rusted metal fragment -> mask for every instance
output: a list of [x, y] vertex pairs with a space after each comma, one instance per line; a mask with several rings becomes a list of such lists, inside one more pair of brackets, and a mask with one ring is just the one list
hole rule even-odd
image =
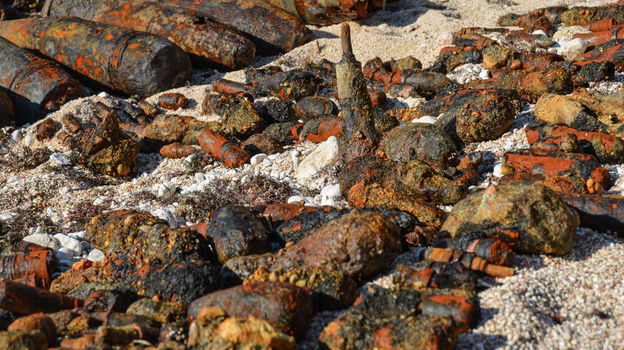
[[334, 63], [324, 58], [317, 62], [308, 62], [304, 63], [303, 70], [309, 72], [313, 74], [322, 82], [322, 86], [328, 88], [336, 88], [337, 84], [336, 80], [336, 76], [335, 63]]
[[71, 309], [82, 306], [82, 301], [78, 299], [48, 291], [44, 289], [28, 286], [23, 284], [8, 281], [4, 283], [0, 284], [0, 307], [11, 312], [22, 315], [27, 315], [41, 312], [46, 313], [56, 312], [62, 309]]
[[296, 215], [308, 212], [315, 211], [317, 207], [303, 205], [303, 203], [275, 203], [277, 204], [272, 204], [266, 207], [263, 214], [274, 226], [278, 226], [279, 224], [291, 219]]
[[4, 107], [0, 122], [10, 121], [12, 111], [15, 116], [15, 121], [20, 125], [27, 123], [33, 123], [52, 111], [59, 109], [62, 104], [73, 99], [87, 96], [87, 92], [82, 84], [67, 73], [59, 66], [51, 61], [43, 59], [23, 49], [3, 38], [0, 38], [0, 61], [2, 65], [0, 71], [0, 86], [5, 88], [12, 103], [7, 102], [4, 96], [0, 95], [0, 101]]
[[82, 314], [78, 312], [70, 310], [63, 310], [56, 312], [47, 315], [54, 321], [58, 336], [69, 337], [75, 336], [88, 329], [97, 327], [101, 322], [92, 317], [88, 314]]
[[72, 138], [70, 142], [73, 152], [70, 158], [74, 161], [87, 167], [94, 171], [103, 173], [112, 176], [123, 176], [128, 174], [134, 166], [139, 152], [139, 146], [135, 141], [131, 140], [121, 132], [119, 125], [120, 121], [115, 112], [111, 109], [109, 114], [103, 118], [101, 125], [95, 129], [88, 132], [78, 134]]
[[7, 94], [4, 90], [0, 90], [0, 126], [8, 126], [12, 123], [14, 123], [16, 119], [14, 110], [13, 103]]
[[507, 244], [499, 239], [478, 237], [481, 235], [477, 233], [473, 238], [471, 235], [463, 236], [453, 239], [446, 239], [436, 242], [434, 246], [444, 248], [452, 248], [467, 252], [468, 253], [473, 253], [489, 262], [489, 263], [497, 265], [509, 266], [515, 262], [515, 254]]
[[283, 52], [287, 52], [312, 40], [314, 35], [308, 28], [295, 17], [281, 9], [264, 1], [256, 0], [248, 0], [242, 3], [237, 0], [163, 0], [164, 2], [203, 13], [221, 23], [229, 25], [243, 32], [256, 45], [256, 53], [264, 56], [273, 55]]
[[445, 262], [449, 263], [454, 262], [459, 262], [465, 269], [478, 272], [482, 272], [491, 276], [500, 278], [507, 277], [514, 275], [515, 271], [513, 268], [490, 263], [485, 259], [478, 256], [474, 253], [466, 252], [460, 249], [450, 248], [443, 248], [434, 247], [430, 248], [422, 248], [419, 252], [420, 258], [437, 262]]
[[35, 276], [43, 282], [43, 288], [49, 288], [52, 278], [52, 273], [58, 264], [58, 260], [54, 252], [48, 249], [38, 251], [34, 251], [21, 254], [9, 255], [2, 256], [0, 259], [0, 280], [4, 282], [19, 279], [31, 275]]
[[592, 51], [589, 51], [579, 56], [577, 56], [574, 63], [578, 65], [582, 65], [599, 62], [612, 62], [617, 70], [624, 68], [624, 40], [618, 39], [620, 40], [612, 40], [601, 45], [596, 46]]
[[[585, 180], [579, 176], [571, 175], [573, 176], [552, 176], [540, 174], [522, 173], [504, 174], [499, 180], [499, 184], [502, 184], [510, 182], [519, 181], [529, 185], [535, 183], [543, 185], [558, 193], [587, 193], [589, 190]], [[602, 189], [597, 189], [595, 185], [590, 190], [595, 193], [597, 190], [602, 191]]]
[[393, 274], [393, 281], [397, 286], [406, 287], [426, 292], [450, 290], [457, 295], [461, 295], [461, 291], [465, 291], [465, 293], [473, 299], [476, 292], [476, 283], [479, 276], [475, 272], [467, 270], [458, 262], [447, 263], [443, 262], [436, 262], [428, 260], [422, 260], [408, 266], [402, 264], [398, 264]]
[[296, 121], [290, 122], [269, 124], [262, 133], [278, 141], [283, 145], [288, 145], [292, 144], [300, 139], [301, 130], [305, 125]]
[[34, 50], [45, 56], [55, 60], [92, 81], [122, 93], [144, 97], [179, 86], [190, 80], [192, 69], [189, 57], [183, 50], [168, 40], [149, 34], [133, 31], [117, 26], [88, 21], [73, 17], [47, 17], [43, 18], [30, 18], [4, 22], [0, 22], [0, 35], [19, 46], [30, 50]]
[[318, 143], [325, 141], [331, 136], [340, 137], [343, 123], [343, 119], [339, 117], [325, 116], [327, 117], [320, 117], [310, 120], [304, 124], [298, 136], [299, 139], [303, 140], [307, 140], [311, 142]]
[[533, 103], [537, 101], [542, 94], [551, 93], [564, 94], [571, 93], [575, 87], [572, 78], [571, 73], [564, 69], [556, 66], [552, 66], [545, 70], [533, 72], [525, 72], [521, 70], [508, 70], [502, 71], [498, 78], [480, 81], [474, 81], [466, 84], [468, 88], [481, 89], [499, 89], [516, 90], [520, 97], [524, 100]]
[[575, 6], [566, 11], [561, 14], [561, 22], [570, 25], [574, 25], [597, 21], [610, 18], [614, 20], [618, 24], [624, 24], [624, 6], [616, 3], [607, 5], [591, 7], [585, 6]]
[[216, 132], [209, 129], [206, 129], [199, 135], [198, 140], [201, 148], [207, 151], [216, 158], [224, 162], [225, 165], [231, 168], [239, 167], [249, 162], [250, 158], [248, 154], [238, 146]]
[[188, 107], [189, 102], [187, 98], [183, 94], [179, 93], [167, 93], [160, 95], [158, 99], [158, 103], [159, 107], [169, 110], [175, 110]]
[[252, 62], [255, 56], [255, 45], [238, 30], [230, 26], [218, 22], [204, 14], [177, 6], [157, 1], [134, 1], [124, 0], [102, 1], [64, 0], [47, 0], [42, 11], [44, 15], [61, 16], [73, 16], [97, 22], [112, 24], [133, 30], [145, 32], [165, 38], [173, 42], [189, 54], [194, 61], [201, 66], [210, 66], [218, 68], [232, 70], [244, 68]]
[[365, 19], [371, 17], [374, 11], [385, 7], [385, 0], [370, 0], [356, 1], [334, 0], [315, 1], [305, 0], [268, 0], [267, 2], [276, 6], [286, 11], [296, 17], [304, 23], [320, 26], [335, 24], [351, 20]]
[[451, 137], [435, 125], [419, 123], [408, 123], [394, 128], [385, 134], [382, 143], [384, 146], [384, 152], [388, 159], [400, 162], [408, 162], [414, 160], [419, 160], [427, 164], [438, 172], [443, 172], [447, 167], [456, 165], [457, 157], [457, 148]]
[[84, 299], [84, 308], [90, 312], [125, 312], [127, 308], [130, 304], [138, 299], [138, 296], [133, 292], [128, 289], [118, 289], [115, 288], [107, 290], [99, 290], [92, 293]]
[[208, 244], [202, 236], [194, 231], [186, 229], [170, 229], [166, 221], [157, 218], [145, 212], [121, 211], [102, 216], [95, 216], [85, 228], [92, 244], [106, 254], [116, 252], [122, 252], [137, 259], [159, 260], [163, 261], [176, 260], [181, 260], [188, 256], [196, 254], [204, 260], [208, 260], [212, 258]]
[[326, 97], [318, 96], [310, 96], [302, 99], [297, 102], [296, 106], [296, 110], [297, 116], [305, 122], [306, 121], [324, 116], [330, 116], [328, 115], [337, 116], [338, 114], [338, 108], [334, 102], [330, 99]]
[[480, 51], [472, 47], [466, 47], [462, 48], [458, 48], [450, 52], [448, 52], [437, 58], [435, 62], [428, 69], [428, 71], [446, 74], [450, 73], [455, 68], [464, 64], [470, 63], [477, 64], [482, 63], [482, 56]]
[[254, 107], [260, 116], [268, 123], [277, 123], [288, 122], [297, 120], [296, 104], [292, 101], [280, 99], [272, 99], [263, 102], [254, 104]]
[[191, 302], [188, 309], [188, 316], [191, 320], [199, 318], [204, 309], [213, 306], [217, 306], [225, 311], [227, 315], [241, 317], [253, 316], [267, 321], [273, 326], [280, 330], [296, 337], [303, 336], [313, 315], [313, 305], [307, 288], [298, 287], [289, 283], [272, 282], [250, 283], [215, 292], [204, 296]]
[[[624, 39], [624, 31], [621, 30], [624, 26], [620, 25], [612, 25], [602, 31], [594, 31], [591, 33], [583, 33], [575, 34], [573, 38], [579, 38], [583, 40], [588, 46], [592, 46], [599, 45], [606, 43], [612, 40]], [[614, 21], [611, 18], [607, 20]]]
[[283, 152], [283, 147], [279, 141], [271, 137], [264, 134], [254, 134], [246, 140], [241, 144], [241, 148], [251, 156], [261, 153], [269, 155]]
[[130, 305], [127, 310], [128, 314], [148, 317], [157, 322], [164, 323], [180, 322], [184, 320], [189, 306], [183, 303], [158, 301], [148, 298], [141, 298]]
[[274, 349], [294, 350], [296, 346], [295, 338], [274, 326], [265, 320], [251, 316], [230, 316], [221, 307], [215, 306], [203, 308], [197, 320], [192, 322], [189, 328], [188, 340], [184, 344], [194, 349], [242, 349], [251, 348]]
[[[450, 176], [443, 172], [439, 173], [429, 166], [418, 161], [402, 162], [396, 162], [373, 157], [361, 157], [346, 163], [339, 175], [338, 181], [346, 198], [353, 186], [360, 182], [364, 183], [360, 191], [369, 184], [383, 187], [388, 189], [390, 193], [395, 193], [402, 198], [413, 197], [432, 203], [445, 204], [453, 204], [462, 199], [466, 196], [468, 186], [473, 185], [477, 179], [473, 169], [467, 170], [457, 170]], [[373, 192], [383, 193], [382, 188]]]
[[234, 257], [253, 254], [262, 254], [268, 251], [269, 245], [269, 231], [263, 224], [258, 214], [242, 206], [226, 206], [219, 209], [215, 214], [207, 227], [205, 235], [213, 242], [219, 260], [222, 264]]
[[254, 108], [252, 101], [243, 96], [226, 94], [211, 94], [206, 96], [202, 104], [202, 113], [207, 114], [213, 113], [221, 116], [222, 122], [218, 130], [228, 136], [247, 137], [253, 134], [261, 131], [265, 124], [264, 120], [260, 117]]
[[568, 7], [564, 6], [555, 6], [551, 7], [540, 8], [523, 15], [513, 14], [508, 14], [500, 17], [497, 22], [499, 26], [517, 26], [525, 28], [529, 28], [538, 18], [545, 16], [554, 24], [561, 23], [561, 17], [564, 12], [568, 11]]
[[[453, 349], [460, 331], [451, 315], [438, 316], [425, 314], [419, 308], [423, 300], [420, 292], [407, 288], [384, 289], [375, 285], [362, 292], [353, 306], [349, 308], [324, 328], [319, 338], [320, 343], [328, 349], [360, 349], [364, 348], [391, 349], [409, 348], [414, 349]], [[444, 305], [430, 309], [424, 308], [430, 313], [444, 310]]]
[[512, 182], [507, 184], [497, 185], [492, 185], [485, 190], [471, 195], [456, 204], [440, 229], [441, 238], [447, 236], [454, 238], [477, 232], [484, 232], [487, 236], [499, 238], [515, 250], [519, 252], [542, 253], [558, 255], [563, 255], [570, 251], [574, 243], [576, 229], [579, 224], [579, 218], [575, 211], [566, 205], [555, 192], [542, 185], [537, 184], [527, 185], [520, 182]]
[[375, 128], [371, 101], [367, 91], [360, 64], [353, 54], [351, 43], [350, 28], [348, 24], [344, 23], [341, 28], [341, 35], [343, 56], [341, 61], [336, 66], [338, 91], [341, 114], [343, 121], [341, 129], [341, 150], [343, 161], [348, 161], [356, 157], [373, 154], [381, 135]]
[[36, 136], [37, 140], [42, 141], [49, 140], [52, 136], [58, 129], [55, 122], [50, 118], [47, 118], [42, 121], [38, 123]]
[[595, 155], [601, 163], [610, 163], [615, 164], [624, 162], [624, 142], [621, 138], [616, 136], [598, 132], [582, 131], [560, 124], [546, 124], [540, 126], [536, 125], [528, 127], [526, 133], [529, 144], [534, 145], [537, 143], [542, 144], [546, 142], [554, 143], [559, 149], [571, 152], [576, 150], [575, 145], [565, 145], [573, 141], [569, 135], [573, 135], [576, 142], [581, 141], [578, 150]]
[[604, 168], [600, 166], [598, 160], [593, 156], [589, 154], [567, 153], [536, 149], [529, 150], [521, 150], [505, 153], [502, 159], [502, 170], [503, 174], [517, 173], [521, 172], [535, 174], [542, 174], [548, 176], [578, 176], [586, 182], [591, 180], [600, 185], [606, 191], [610, 186], [610, 176], [608, 171]]
[[6, 331], [27, 331], [40, 330], [44, 334], [48, 344], [54, 344], [56, 340], [57, 334], [56, 327], [54, 321], [48, 316], [42, 313], [38, 313], [20, 318], [11, 323]]
[[294, 69], [282, 73], [278, 73], [270, 76], [264, 81], [271, 94], [282, 99], [297, 101], [305, 97], [312, 96], [317, 92], [319, 85], [319, 81], [314, 74], [302, 70]]
[[14, 331], [0, 331], [0, 345], [3, 349], [12, 350], [26, 349], [33, 350], [43, 350], [48, 349], [48, 343], [45, 334], [39, 330], [18, 330]]
[[551, 124], [563, 123], [575, 129], [588, 132], [597, 132], [610, 134], [621, 138], [624, 137], [623, 127], [624, 121], [619, 118], [614, 118], [611, 116], [624, 115], [624, 106], [621, 101], [622, 93], [616, 93], [610, 96], [603, 95], [595, 92], [583, 92], [583, 93], [566, 96], [551, 94], [546, 94], [541, 97], [536, 104], [536, 108], [535, 113], [537, 118]]
[[397, 226], [380, 214], [373, 212], [360, 212], [356, 209], [322, 226], [311, 235], [284, 249], [274, 262], [273, 269], [281, 267], [287, 270], [298, 268], [333, 268], [355, 278], [366, 278], [389, 266], [391, 262], [401, 251], [400, 233]]
[[613, 62], [609, 61], [590, 62], [592, 61], [579, 64], [568, 62], [561, 65], [562, 68], [568, 71], [572, 74], [572, 79], [575, 85], [583, 87], [587, 87], [591, 82], [596, 83], [602, 81], [610, 81], [614, 79], [615, 75], [615, 66]]
[[184, 158], [190, 155], [195, 154], [197, 150], [193, 146], [189, 145], [185, 145], [179, 142], [175, 142], [164, 146], [158, 151], [162, 156], [166, 158]]
[[311, 210], [308, 212], [304, 212], [276, 226], [273, 230], [273, 234], [280, 238], [277, 240], [282, 244], [287, 244], [290, 242], [298, 242], [311, 235], [317, 230], [324, 225], [335, 219], [339, 218], [346, 213], [345, 210], [338, 210], [332, 207], [327, 207], [317, 211]]
[[347, 197], [348, 202], [355, 207], [363, 207], [370, 206], [388, 209], [396, 209], [408, 212], [416, 217], [419, 221], [433, 226], [439, 228], [446, 218], [446, 214], [440, 209], [430, 204], [419, 198], [406, 195], [393, 189], [383, 187], [375, 183], [371, 184], [358, 183], [349, 190]]
[[254, 283], [270, 281], [275, 282], [286, 282], [301, 287], [305, 287], [310, 289], [310, 295], [317, 308], [321, 310], [339, 310], [351, 306], [357, 297], [357, 285], [355, 281], [344, 273], [340, 271], [330, 270], [322, 268], [306, 269], [298, 269], [287, 271], [280, 270], [270, 271], [265, 268], [261, 267], [246, 279], [243, 283]]
[[575, 210], [579, 216], [580, 220], [580, 226], [584, 227], [588, 227], [600, 232], [611, 232], [624, 237], [624, 197], [612, 195], [591, 195], [585, 194], [563, 193], [559, 197]]

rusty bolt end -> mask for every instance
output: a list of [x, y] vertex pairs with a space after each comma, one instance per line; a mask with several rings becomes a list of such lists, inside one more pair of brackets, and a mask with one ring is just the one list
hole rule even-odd
[[350, 58], [354, 56], [353, 54], [351, 40], [350, 32], [350, 28], [349, 24], [345, 22], [345, 23], [342, 24], [341, 31], [341, 42], [343, 54], [343, 57], [348, 58]]

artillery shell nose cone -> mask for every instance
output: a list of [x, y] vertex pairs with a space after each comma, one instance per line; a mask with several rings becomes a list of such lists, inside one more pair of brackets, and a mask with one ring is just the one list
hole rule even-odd
[[353, 57], [352, 45], [351, 43], [350, 28], [349, 24], [345, 22], [345, 23], [342, 24], [341, 31], [341, 47], [342, 45], [343, 56], [348, 57]]

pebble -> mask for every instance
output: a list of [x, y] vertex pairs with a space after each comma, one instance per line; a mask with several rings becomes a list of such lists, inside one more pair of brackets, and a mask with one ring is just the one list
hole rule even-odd
[[296, 171], [295, 176], [298, 180], [308, 179], [317, 173], [321, 169], [334, 164], [340, 157], [340, 151], [338, 139], [334, 136], [331, 136], [325, 141], [319, 144], [315, 150], [303, 159]]
[[24, 241], [40, 245], [46, 247], [50, 248], [56, 252], [61, 246], [59, 240], [47, 234], [37, 233], [27, 236], [23, 238], [23, 242]]
[[1, 213], [0, 216], [0, 221], [6, 221], [14, 219], [19, 217], [20, 216], [18, 213], [12, 212], [8, 212], [4, 213]]
[[429, 116], [421, 116], [423, 117], [413, 119], [412, 122], [415, 123], [427, 123], [431, 124], [435, 123], [436, 119], [435, 117]]
[[67, 165], [71, 164], [69, 158], [64, 155], [58, 153], [55, 153], [51, 154], [49, 159], [54, 163], [60, 165]]
[[97, 249], [94, 249], [90, 251], [87, 257], [88, 260], [94, 262], [98, 262], [102, 260], [105, 256], [103, 252], [101, 250]]
[[17, 129], [12, 132], [10, 137], [13, 142], [17, 143], [23, 140], [24, 136], [23, 135], [22, 129]]
[[485, 70], [485, 69], [479, 73], [479, 77], [482, 79], [487, 79], [491, 78], [491, 74], [489, 70]]
[[502, 169], [502, 163], [499, 161], [498, 161], [494, 163], [493, 174], [493, 176], [497, 177], [501, 177], [503, 176]]
[[262, 166], [267, 167], [271, 166], [273, 163], [270, 159], [266, 158], [262, 160]]
[[254, 166], [264, 162], [262, 161], [268, 157], [267, 155], [263, 153], [260, 153], [255, 155], [250, 158], [250, 164]]
[[575, 38], [567, 41], [560, 41], [557, 49], [557, 53], [562, 56], [567, 60], [570, 61], [582, 54], [586, 51], [587, 45], [583, 39]]
[[59, 241], [61, 247], [63, 247], [67, 248], [71, 250], [73, 254], [73, 256], [77, 256], [81, 254], [82, 248], [80, 241], [77, 239], [64, 234], [59, 233], [52, 236]]
[[85, 241], [88, 239], [87, 234], [85, 230], [81, 231], [73, 232], [67, 234], [67, 236], [81, 241]]
[[153, 211], [152, 210], [151, 214], [163, 220], [167, 221], [170, 228], [175, 230], [178, 226], [177, 220], [175, 216], [170, 210], [166, 209], [158, 209]]
[[69, 248], [63, 247], [59, 249], [56, 254], [59, 261], [64, 260], [69, 260], [73, 258], [73, 252]]

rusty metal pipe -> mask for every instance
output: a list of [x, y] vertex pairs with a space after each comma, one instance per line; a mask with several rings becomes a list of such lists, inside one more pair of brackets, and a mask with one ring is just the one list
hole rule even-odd
[[229, 25], [247, 34], [248, 38], [256, 45], [256, 54], [261, 55], [273, 55], [283, 52], [287, 52], [312, 40], [314, 34], [295, 17], [283, 10], [262, 0], [247, 0], [243, 1], [235, 0], [161, 0], [161, 1], [203, 13], [221, 23]]
[[73, 16], [88, 20], [116, 25], [133, 30], [142, 31], [165, 38], [173, 42], [189, 54], [195, 64], [229, 70], [241, 69], [249, 65], [255, 57], [255, 45], [238, 30], [230, 26], [222, 24], [204, 14], [177, 6], [156, 1], [119, 0], [101, 1], [77, 0], [47, 0], [41, 13], [45, 15], [60, 16]]
[[168, 40], [149, 34], [132, 31], [118, 26], [88, 21], [73, 17], [43, 17], [0, 22], [0, 35], [22, 48], [36, 51], [59, 62], [92, 81], [122, 93], [141, 97], [150, 96], [158, 92], [182, 85], [191, 78], [192, 70], [190, 59], [182, 49]]
[[[41, 58], [19, 47], [0, 37], [0, 86], [6, 89], [12, 102], [17, 124], [33, 123], [48, 113], [59, 108], [64, 103], [75, 98], [88, 96], [84, 86], [55, 63]], [[2, 121], [11, 118], [3, 116]], [[7, 106], [6, 102], [2, 102], [2, 106]]]

